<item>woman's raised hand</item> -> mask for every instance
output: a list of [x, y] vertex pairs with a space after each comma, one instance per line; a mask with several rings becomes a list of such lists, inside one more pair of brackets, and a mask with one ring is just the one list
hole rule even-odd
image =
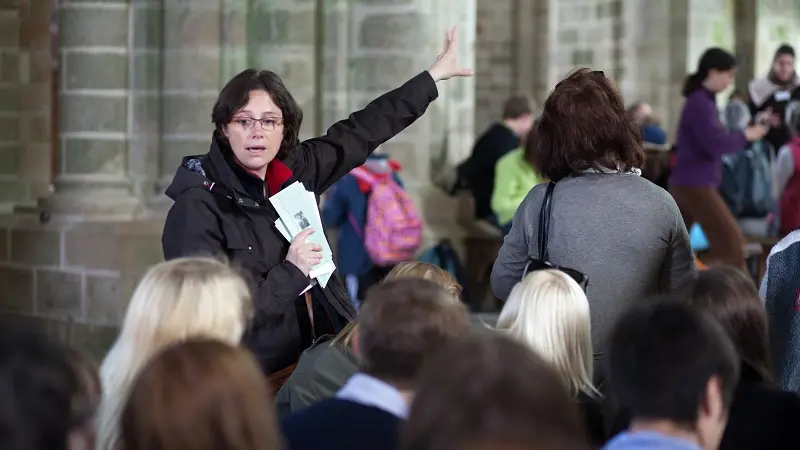
[[459, 76], [472, 76], [475, 72], [471, 69], [460, 67], [457, 60], [456, 35], [456, 27], [450, 29], [446, 32], [445, 43], [443, 51], [439, 54], [434, 62], [428, 70], [434, 81], [446, 80], [452, 77]]

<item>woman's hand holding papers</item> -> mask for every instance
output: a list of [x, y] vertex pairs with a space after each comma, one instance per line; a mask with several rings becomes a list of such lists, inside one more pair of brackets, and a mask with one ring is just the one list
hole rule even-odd
[[319, 244], [305, 242], [315, 230], [309, 227], [300, 232], [294, 239], [291, 244], [287, 253], [286, 260], [295, 265], [304, 275], [309, 276], [312, 267], [320, 263], [322, 259], [322, 248]]

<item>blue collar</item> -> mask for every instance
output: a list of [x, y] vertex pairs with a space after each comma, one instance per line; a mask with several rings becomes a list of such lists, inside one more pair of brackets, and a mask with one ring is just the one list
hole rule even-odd
[[407, 420], [409, 407], [405, 400], [397, 389], [386, 383], [376, 378], [363, 373], [356, 373], [347, 382], [336, 394], [337, 398], [350, 401], [364, 405], [378, 408], [390, 413], [399, 418]]

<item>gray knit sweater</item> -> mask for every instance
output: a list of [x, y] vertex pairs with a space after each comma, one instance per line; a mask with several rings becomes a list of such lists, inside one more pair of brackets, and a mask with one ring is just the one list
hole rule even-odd
[[[687, 230], [677, 206], [668, 192], [638, 175], [613, 173], [589, 173], [566, 178], [558, 182], [554, 191], [548, 245], [550, 262], [560, 266], [574, 268], [588, 275], [589, 283], [587, 292], [590, 305], [593, 341], [596, 355], [604, 353], [606, 337], [618, 316], [631, 304], [676, 289], [686, 276], [694, 274], [695, 268]], [[491, 274], [491, 284], [496, 296], [505, 301], [513, 287], [521, 279], [526, 261], [538, 257], [537, 241], [539, 212], [547, 186], [545, 182], [534, 187], [519, 207], [512, 221], [513, 226], [503, 243]]]

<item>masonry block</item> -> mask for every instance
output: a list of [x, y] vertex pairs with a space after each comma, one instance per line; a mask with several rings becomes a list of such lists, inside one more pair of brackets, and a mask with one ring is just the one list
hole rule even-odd
[[91, 46], [118, 47], [128, 48], [128, 8], [110, 7], [101, 4], [94, 7], [64, 8], [59, 12], [60, 34], [60, 44], [64, 49], [77, 46]]
[[[216, 95], [175, 95], [164, 95], [163, 126], [162, 130], [165, 135], [176, 134], [198, 134], [210, 136], [213, 129], [210, 117], [213, 105], [216, 100]], [[205, 153], [206, 149], [201, 152]]]
[[62, 93], [60, 97], [60, 115], [61, 119], [60, 130], [64, 132], [127, 132], [127, 98], [123, 97], [120, 98], [88, 95], [84, 94], [70, 94]]
[[128, 56], [124, 54], [106, 54], [86, 53], [70, 51], [63, 53], [63, 69], [67, 72], [65, 78], [66, 82], [65, 89], [106, 89], [125, 90], [128, 84]]
[[10, 267], [6, 265], [0, 264], [0, 310], [8, 312], [15, 312], [34, 313], [34, 300], [33, 293], [34, 285], [32, 269], [14, 267]]
[[122, 297], [121, 284], [121, 280], [119, 276], [99, 276], [87, 275], [86, 280], [86, 322], [93, 324], [98, 324], [119, 325], [121, 322], [128, 304], [128, 298]]
[[64, 262], [68, 267], [107, 270], [117, 270], [119, 266], [119, 260], [117, 238], [113, 224], [91, 224], [79, 226], [64, 232]]
[[67, 174], [124, 174], [127, 145], [127, 141], [123, 140], [89, 139], [71, 139], [64, 139], [64, 147], [62, 154], [65, 159], [65, 168]]
[[221, 80], [220, 72], [221, 64], [221, 52], [202, 53], [178, 50], [167, 50], [164, 60], [164, 89], [171, 90], [217, 90], [226, 80]]
[[0, 175], [16, 175], [19, 169], [20, 149], [18, 145], [4, 145], [0, 147]]
[[60, 235], [58, 231], [48, 230], [38, 230], [12, 229], [10, 238], [11, 244], [11, 261], [16, 263], [33, 266], [46, 266], [57, 267], [60, 263], [61, 258], [60, 245]]
[[47, 317], [74, 320], [82, 320], [84, 315], [82, 304], [83, 290], [82, 274], [51, 270], [36, 270], [36, 313]]
[[423, 26], [424, 20], [420, 13], [414, 12], [409, 13], [387, 14], [376, 14], [365, 17], [358, 25], [359, 47], [365, 49], [397, 49], [418, 51], [425, 48], [429, 44], [431, 35]]
[[19, 16], [7, 13], [0, 15], [0, 47], [10, 48], [14, 48], [18, 47], [20, 38], [20, 21]]

